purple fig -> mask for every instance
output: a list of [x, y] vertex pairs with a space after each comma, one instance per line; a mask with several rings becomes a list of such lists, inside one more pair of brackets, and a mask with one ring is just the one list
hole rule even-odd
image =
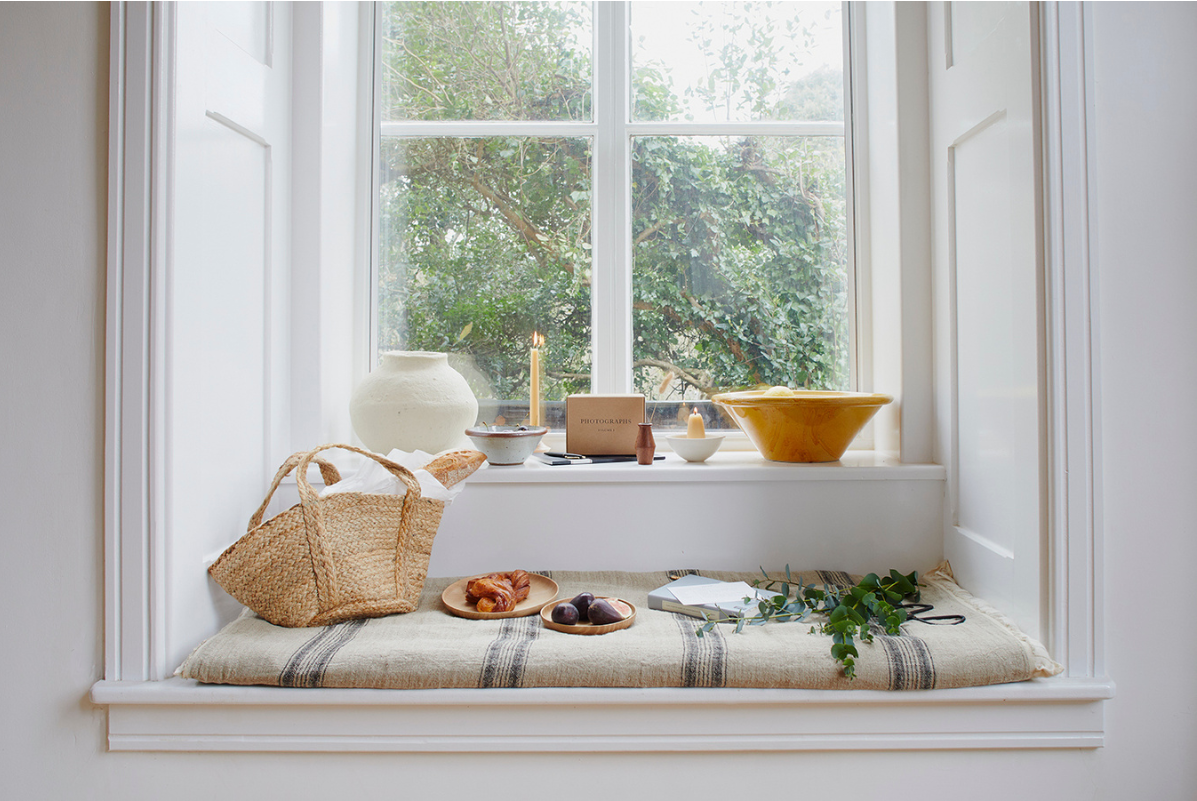
[[623, 620], [623, 615], [605, 599], [597, 598], [589, 606], [588, 614], [590, 622], [596, 624], [609, 624], [618, 622]]
[[580, 616], [578, 608], [569, 602], [563, 602], [556, 605], [551, 612], [551, 618], [555, 623], [565, 625], [575, 625], [579, 622]]
[[596, 597], [590, 592], [584, 592], [579, 594], [569, 602], [577, 609], [582, 620], [588, 620], [588, 613], [590, 605]]

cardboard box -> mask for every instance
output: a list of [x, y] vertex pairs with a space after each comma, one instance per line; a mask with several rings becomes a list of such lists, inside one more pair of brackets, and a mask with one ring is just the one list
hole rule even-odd
[[645, 397], [639, 394], [617, 395], [599, 395], [582, 394], [568, 396], [566, 400], [566, 448], [568, 452], [585, 455], [634, 455], [639, 424], [645, 422]]

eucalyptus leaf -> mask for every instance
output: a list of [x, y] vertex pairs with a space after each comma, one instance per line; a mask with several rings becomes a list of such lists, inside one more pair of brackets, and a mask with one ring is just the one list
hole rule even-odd
[[[899, 605], [905, 598], [918, 598], [917, 572], [905, 575], [891, 569], [885, 579], [874, 573], [867, 574], [856, 586], [840, 588], [823, 585], [822, 589], [797, 582], [795, 587], [787, 564], [785, 582], [766, 581], [765, 587], [771, 589], [780, 584], [782, 592], [757, 603], [757, 614], [738, 618], [734, 632], [740, 633], [745, 625], [758, 626], [768, 623], [804, 620], [813, 612], [826, 613], [826, 620], [809, 627], [809, 633], [831, 636], [831, 657], [841, 664], [844, 675], [849, 679], [855, 679], [855, 657], [859, 656], [855, 641], [874, 642], [874, 632], [870, 627], [871, 621], [876, 621], [878, 630], [893, 636], [901, 636], [900, 625], [908, 619], [907, 610]], [[699, 629], [699, 636], [712, 630], [716, 624], [713, 616], [708, 615], [708, 621]], [[762, 573], [768, 580], [768, 574], [761, 568]], [[761, 585], [758, 578], [753, 584]]]

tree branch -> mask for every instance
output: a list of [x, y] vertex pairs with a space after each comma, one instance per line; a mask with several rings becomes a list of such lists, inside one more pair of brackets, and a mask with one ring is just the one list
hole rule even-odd
[[634, 242], [634, 246], [640, 244], [652, 236], [670, 225], [683, 222], [685, 218], [675, 218], [671, 219], [662, 220], [646, 229], [636, 236]]
[[706, 381], [696, 373], [667, 361], [659, 359], [646, 359], [637, 359], [633, 364], [633, 369], [646, 366], [655, 367], [674, 374], [683, 380], [700, 390], [706, 397], [710, 397], [717, 388]]
[[[703, 320], [696, 324], [673, 308], [669, 306], [656, 306], [643, 302], [633, 303], [633, 309], [660, 313], [676, 324], [683, 326], [694, 326], [707, 335], [717, 338], [726, 346], [736, 359], [745, 364], [750, 364], [751, 360], [744, 352], [740, 342], [728, 333], [720, 331], [709, 321]], [[702, 309], [694, 298], [687, 293], [683, 293], [698, 312], [702, 313]], [[753, 381], [757, 383], [761, 383], [759, 372], [754, 366], [752, 371]]]
[[[477, 171], [469, 174], [470, 185], [495, 207], [509, 224], [514, 229], [524, 238], [530, 252], [542, 268], [547, 266], [547, 251], [552, 251], [551, 245], [546, 244], [540, 231], [530, 223], [513, 207], [509, 201], [483, 182]], [[566, 264], [566, 269], [572, 273], [572, 266]]]

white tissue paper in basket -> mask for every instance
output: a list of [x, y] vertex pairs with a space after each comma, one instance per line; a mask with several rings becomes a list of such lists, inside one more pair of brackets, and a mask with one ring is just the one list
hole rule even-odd
[[[352, 464], [357, 469], [341, 470], [342, 476], [341, 480], [324, 488], [320, 494], [320, 498], [342, 492], [355, 492], [402, 495], [406, 494], [406, 487], [397, 477], [381, 464], [359, 454], [346, 454], [352, 457]], [[464, 481], [451, 488], [446, 488], [430, 473], [423, 468], [436, 457], [420, 450], [410, 453], [395, 449], [385, 457], [412, 471], [419, 483], [423, 497], [443, 501], [447, 504], [457, 496], [464, 486]]]

